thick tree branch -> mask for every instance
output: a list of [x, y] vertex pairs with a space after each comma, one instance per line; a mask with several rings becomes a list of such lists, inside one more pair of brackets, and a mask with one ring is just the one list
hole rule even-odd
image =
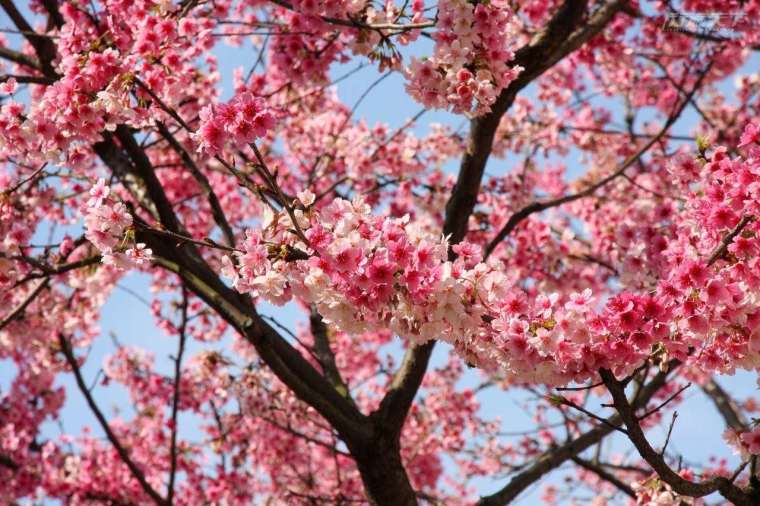
[[10, 457], [7, 455], [0, 453], [0, 466], [4, 467], [12, 471], [16, 471], [19, 469], [19, 465]]
[[355, 405], [350, 393], [348, 386], [342, 377], [335, 361], [335, 356], [330, 346], [329, 330], [326, 324], [314, 305], [310, 307], [310, 326], [314, 341], [314, 353], [321, 366], [325, 376], [339, 393], [350, 402]]
[[[572, 51], [601, 30], [620, 7], [615, 7], [608, 18], [596, 21], [592, 20], [587, 24], [588, 34], [584, 37], [571, 37], [573, 32], [585, 13], [586, 0], [567, 0], [544, 29], [538, 33], [530, 43], [517, 51], [511, 64], [524, 69], [519, 75], [499, 96], [494, 104], [490, 113], [472, 120], [467, 148], [461, 163], [458, 178], [446, 208], [446, 222], [444, 226], [444, 235], [450, 235], [451, 244], [455, 244], [462, 240], [467, 232], [469, 219], [476, 203], [484, 170], [492, 149], [495, 133], [502, 117], [512, 104], [520, 91]], [[619, 6], [620, 2], [614, 2], [610, 5]], [[598, 30], [590, 29], [598, 24]]]
[[713, 378], [701, 387], [704, 393], [708, 396], [724, 419], [727, 426], [737, 431], [741, 431], [746, 430], [749, 424], [741, 409], [734, 400]]
[[138, 205], [155, 220], [159, 221], [158, 213], [154, 205], [150, 202], [144, 185], [140, 178], [135, 175], [136, 171], [133, 166], [129, 158], [115, 141], [111, 133], [104, 133], [104, 140], [92, 145], [93, 150], [103, 162], [111, 171], [117, 180], [119, 180]]
[[[216, 311], [253, 345], [261, 358], [272, 370], [300, 399], [316, 409], [338, 432], [345, 441], [357, 461], [370, 498], [378, 504], [413, 504], [414, 495], [400, 459], [397, 437], [390, 439], [378, 437], [375, 429], [353, 404], [340, 394], [296, 349], [259, 317], [249, 297], [238, 294], [222, 283], [191, 243], [183, 243], [183, 247], [177, 248], [165, 237], [138, 230], [138, 238], [153, 250], [156, 264], [179, 275], [189, 289]], [[131, 160], [126, 163], [112, 140], [100, 143], [101, 157], [114, 171], [136, 175], [138, 180], [138, 189], [143, 191], [153, 206], [163, 226], [171, 232], [182, 234], [181, 227], [144, 151], [139, 147], [126, 127], [120, 126], [115, 133]], [[385, 466], [377, 467], [378, 461], [383, 461]]]
[[[579, 436], [558, 447], [549, 449], [536, 459], [533, 464], [512, 478], [508, 484], [494, 494], [484, 497], [479, 501], [478, 506], [500, 506], [508, 504], [531, 485], [541, 479], [544, 475], [558, 467], [568, 460], [579, 455], [588, 448], [596, 444], [614, 431], [614, 427], [619, 427], [624, 423], [621, 416], [616, 414], [608, 418], [606, 424], [600, 424]], [[632, 402], [635, 409], [644, 406], [665, 384], [671, 371], [677, 366], [677, 362], [672, 361], [667, 370], [658, 372], [633, 398]]]
[[64, 19], [59, 10], [58, 5], [58, 0], [41, 0], [41, 3], [48, 13], [49, 17], [49, 25], [51, 24], [57, 28], [61, 28], [64, 24]]
[[[566, 0], [545, 28], [535, 36], [531, 42], [516, 52], [513, 64], [524, 68], [517, 79], [500, 94], [490, 113], [472, 120], [467, 148], [461, 163], [458, 178], [447, 205], [443, 233], [448, 236], [451, 244], [456, 244], [464, 238], [467, 232], [469, 218], [475, 206], [486, 164], [491, 152], [496, 130], [503, 115], [512, 104], [520, 91], [563, 58], [600, 32], [620, 10], [624, 2], [616, 0], [598, 9], [587, 22], [577, 28], [585, 13], [586, 0]], [[375, 416], [381, 426], [398, 435], [426, 371], [435, 344], [432, 340], [427, 344], [410, 346]]]
[[0, 58], [25, 66], [35, 70], [40, 70], [40, 65], [38, 61], [31, 57], [27, 55], [20, 52], [15, 51], [5, 47], [0, 47]]
[[639, 419], [635, 414], [635, 410], [626, 398], [624, 385], [618, 381], [610, 370], [600, 369], [600, 375], [606, 386], [612, 396], [614, 405], [629, 432], [629, 438], [636, 448], [640, 455], [653, 469], [662, 480], [672, 487], [676, 493], [691, 497], [703, 497], [719, 491], [723, 496], [739, 506], [750, 506], [757, 503], [755, 498], [744, 492], [727, 478], [721, 476], [715, 477], [699, 482], [694, 482], [684, 478], [666, 463], [663, 456], [651, 446], [639, 423]]
[[[362, 414], [333, 388], [328, 381], [285, 340], [259, 317], [249, 298], [237, 293], [223, 283], [202, 257], [193, 244], [185, 243], [179, 248], [167, 238], [139, 231], [138, 238], [153, 250], [157, 264], [179, 275], [190, 290], [216, 311], [254, 346], [264, 361], [286, 385], [293, 390], [300, 399], [315, 408], [338, 430], [342, 437], [357, 442], [367, 440], [369, 431]], [[115, 134], [129, 156], [127, 161], [111, 137], [95, 146], [100, 157], [116, 174], [137, 176], [133, 181], [154, 207], [162, 225], [171, 232], [182, 233], [182, 227], [145, 153], [136, 142], [126, 127], [118, 126]]]
[[40, 61], [41, 69], [47, 76], [52, 77], [56, 75], [56, 73], [52, 66], [52, 62], [55, 58], [56, 54], [56, 50], [55, 45], [49, 37], [36, 33], [16, 7], [12, 0], [0, 0], [0, 4], [19, 31], [23, 33], [25, 37], [35, 50]]
[[119, 124], [116, 129], [115, 136], [119, 141], [122, 147], [132, 161], [132, 167], [136, 175], [142, 180], [148, 196], [156, 209], [162, 225], [172, 232], [180, 233], [183, 229], [164, 190], [146, 153], [135, 140], [128, 127]]
[[243, 302], [226, 286], [212, 286], [185, 265], [179, 263], [173, 258], [171, 245], [153, 238], [149, 245], [154, 250], [155, 260], [158, 265], [179, 275], [191, 291], [203, 300], [252, 344], [262, 359], [273, 371], [300, 399], [313, 407], [333, 425], [345, 439], [359, 442], [369, 439], [369, 432], [364, 417], [334, 389], [316, 369], [296, 350], [265, 322], [259, 316], [251, 306]]
[[[27, 83], [34, 84], [43, 84], [48, 85], [53, 83], [56, 81], [54, 79], [44, 76], [25, 75], [11, 74], [7, 74], [3, 75], [0, 75], [0, 83], [6, 82], [12, 79], [21, 84]], [[0, 57], [2, 57], [2, 53], [0, 53]], [[1, 47], [0, 51], [2, 51]]]

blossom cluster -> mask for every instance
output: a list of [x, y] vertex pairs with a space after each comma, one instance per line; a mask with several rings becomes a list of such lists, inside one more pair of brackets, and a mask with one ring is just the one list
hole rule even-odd
[[348, 18], [355, 16], [367, 6], [362, 0], [295, 0], [292, 4], [294, 8], [298, 11], [313, 17], [322, 16]]
[[85, 221], [85, 236], [99, 251], [111, 252], [123, 238], [126, 230], [132, 223], [132, 217], [124, 204], [110, 197], [110, 187], [105, 184], [105, 179], [99, 179], [89, 192], [90, 198], [87, 202]]
[[[386, 218], [372, 215], [365, 202], [336, 199], [324, 208], [299, 214], [308, 244], [295, 244], [313, 251], [308, 261], [289, 260], [286, 248], [281, 255], [275, 245], [287, 240], [288, 217], [273, 217], [264, 224], [265, 237], [250, 231], [235, 264], [229, 257], [224, 262], [224, 271], [239, 291], [254, 293], [280, 305], [294, 296], [315, 304], [325, 320], [353, 334], [389, 327], [396, 335], [421, 343], [434, 339], [450, 342], [472, 365], [546, 383], [559, 383], [591, 376], [599, 368], [633, 363], [648, 354], [652, 341], [668, 334], [668, 327], [659, 321], [666, 315], [661, 303], [653, 297], [626, 295], [610, 300], [602, 318], [596, 314], [591, 290], [576, 294], [563, 301], [558, 294], [530, 297], [509, 278], [497, 262], [482, 263], [478, 246], [465, 242], [452, 247], [456, 260], [448, 260], [449, 242], [404, 218]], [[612, 341], [597, 337], [609, 331], [624, 338]]]
[[152, 251], [143, 243], [138, 243], [122, 252], [118, 251], [126, 239], [126, 231], [132, 224], [132, 216], [124, 203], [111, 198], [110, 187], [106, 185], [104, 179], [99, 179], [89, 192], [91, 198], [87, 201], [85, 213], [85, 237], [103, 254], [103, 263], [120, 268], [127, 268], [148, 265], [152, 256]]
[[[177, 109], [191, 117], [197, 116], [197, 107], [208, 102], [213, 73], [193, 72], [195, 58], [209, 45], [211, 20], [200, 18], [185, 18], [178, 20], [164, 8], [153, 8], [149, 2], [124, 2], [109, 4], [108, 15], [98, 19], [69, 1], [60, 4], [60, 13], [64, 23], [55, 35], [56, 57], [48, 74], [55, 72], [55, 78], [50, 85], [30, 87], [31, 102], [27, 105], [9, 99], [0, 108], [0, 152], [35, 163], [43, 161], [62, 161], [77, 166], [86, 164], [88, 157], [87, 145], [101, 140], [104, 132], [113, 131], [119, 123], [138, 128], [151, 123], [150, 113], [164, 121], [164, 113], [143, 86], [169, 105], [184, 104]], [[4, 92], [13, 92], [16, 86], [4, 86]], [[141, 84], [138, 88], [135, 78], [138, 74]]]
[[[628, 362], [634, 363], [653, 354], [698, 363], [702, 370], [729, 373], [736, 367], [755, 369], [760, 361], [760, 301], [757, 251], [760, 246], [759, 228], [754, 218], [760, 211], [760, 159], [753, 138], [754, 127], [750, 123], [740, 143], [747, 155], [729, 157], [725, 147], [716, 147], [708, 154], [677, 159], [665, 175], [672, 185], [682, 180], [686, 203], [678, 214], [669, 207], [637, 199], [644, 209], [615, 209], [616, 215], [624, 219], [627, 213], [647, 217], [639, 223], [624, 221], [617, 229], [601, 222], [599, 244], [615, 244], [628, 254], [618, 257], [619, 276], [627, 289], [611, 297], [600, 311], [595, 303], [579, 304], [572, 293], [549, 305], [543, 319], [516, 317], [532, 306], [517, 293], [510, 295], [519, 311], [509, 311], [491, 324], [496, 332], [491, 338], [472, 343], [472, 349], [481, 350], [481, 362], [493, 358], [498, 369], [529, 371], [534, 368], [546, 368], [579, 379], [585, 369], [591, 377], [595, 368], [620, 366]], [[607, 213], [593, 210], [603, 220]], [[500, 360], [505, 345], [511, 349]], [[611, 252], [605, 247], [599, 254]]]
[[[85, 378], [96, 357], [84, 351], [104, 333], [99, 316], [125, 269], [145, 268], [153, 255], [148, 245], [178, 247], [168, 233], [144, 228], [174, 212], [182, 236], [195, 243], [190, 256], [177, 256], [179, 270], [149, 269], [155, 327], [178, 340], [173, 378], [159, 356], [121, 342], [133, 336], [130, 328], [116, 329], [115, 350], [88, 389], [101, 400], [108, 388], [125, 388], [132, 408], [122, 409], [106, 422], [152, 488], [180, 504], [323, 503], [367, 502], [358, 465], [307, 396], [290, 390], [291, 381], [250, 336], [235, 333], [210, 300], [249, 304], [222, 289], [211, 270], [219, 268], [238, 291], [275, 304], [293, 303], [309, 312], [308, 325], [296, 324], [287, 361], [303, 357], [362, 413], [377, 412], [399, 367], [396, 336], [408, 344], [442, 340], [452, 345], [449, 363], [427, 372], [402, 428], [398, 451], [413, 490], [426, 500], [454, 505], [477, 501], [468, 479], [522, 469], [548, 454], [596, 423], [538, 395], [530, 399], [533, 429], [507, 441], [500, 423], [482, 419], [477, 399], [482, 388], [527, 384], [540, 394], [566, 382], [597, 381], [598, 368], [609, 368], [620, 379], [642, 364], [682, 363], [639, 409], [643, 431], [665, 420], [663, 407], [681, 403], [681, 386], [740, 368], [760, 370], [760, 131], [757, 75], [740, 76], [736, 101], [724, 94], [721, 80], [741, 67], [760, 32], [739, 28], [740, 37], [715, 43], [660, 29], [660, 4], [655, 17], [616, 12], [607, 23], [580, 23], [570, 53], [535, 80], [520, 74], [513, 50], [535, 38], [562, 7], [558, 2], [399, 1], [331, 0], [175, 2], [110, 0], [34, 2], [20, 9], [40, 36], [19, 25], [14, 35], [0, 37], [0, 236], [0, 362], [11, 371], [0, 395], [0, 504], [43, 496], [71, 503], [140, 504], [153, 502], [114, 447], [89, 430], [53, 438], [45, 428], [76, 391], [59, 385], [79, 362]], [[499, 123], [487, 170], [458, 245], [439, 234], [448, 214], [447, 200], [462, 189], [445, 165], [467, 153], [469, 140], [462, 131], [431, 125], [428, 136], [416, 137], [416, 117], [396, 129], [358, 119], [358, 109], [340, 102], [331, 70], [354, 54], [396, 71], [404, 65], [399, 48], [423, 35], [433, 38], [433, 55], [406, 66], [407, 89], [428, 108], [443, 108], [470, 116], [486, 113], [515, 78], [532, 82], [537, 96], [517, 97]], [[658, 131], [644, 105], [668, 113], [701, 80], [709, 89], [689, 94], [703, 121], [697, 128], [730, 147], [712, 147], [700, 136], [697, 150], [673, 146], [689, 135], [681, 121], [623, 173], [590, 195], [527, 217], [492, 249], [495, 234], [524, 206], [587, 189], [652, 139]], [[632, 454], [598, 459], [623, 483], [631, 483], [638, 504], [701, 504], [676, 493], [660, 479], [640, 474], [641, 462]], [[261, 54], [241, 57], [231, 101], [222, 101], [215, 45], [245, 40]], [[239, 163], [252, 141], [259, 143], [272, 179], [250, 174], [252, 186], [244, 187], [217, 162]], [[725, 437], [745, 461], [760, 452], [757, 402], [737, 405], [753, 423]], [[612, 485], [586, 469], [572, 483], [595, 491], [594, 506], [615, 502]], [[627, 132], [619, 128], [607, 97], [617, 95], [631, 106]], [[572, 183], [560, 158], [576, 150], [586, 172]], [[481, 369], [488, 378], [476, 391], [467, 387], [465, 364]], [[696, 11], [712, 10], [725, 0], [687, 1]], [[698, 472], [703, 478], [733, 474], [723, 465]], [[84, 218], [84, 238], [61, 235]], [[589, 393], [582, 389], [564, 397], [582, 406]], [[553, 485], [543, 498], [550, 504], [562, 499]], [[510, 160], [511, 171], [500, 172], [494, 158]], [[188, 419], [202, 437], [187, 438]], [[757, 5], [749, 2], [743, 15], [752, 19]], [[714, 65], [698, 79], [703, 58]], [[590, 6], [586, 22], [604, 13]], [[702, 49], [720, 45], [721, 50], [703, 57]], [[678, 468], [691, 481], [698, 471]], [[105, 267], [88, 268], [101, 257]]]
[[473, 287], [480, 273], [467, 269], [463, 262], [452, 263], [447, 260], [448, 244], [446, 239], [421, 229], [406, 218], [384, 219], [372, 216], [367, 205], [360, 201], [335, 200], [331, 205], [321, 211], [319, 225], [309, 228], [307, 236], [316, 254], [307, 263], [307, 271], [303, 281], [306, 299], [314, 302], [327, 320], [348, 332], [353, 332], [388, 326], [397, 335], [420, 342], [457, 335], [466, 335], [477, 327], [477, 319], [483, 310], [475, 300]]
[[[716, 148], [710, 158], [702, 161], [699, 169], [702, 185], [673, 226], [684, 230], [675, 237], [664, 236], [658, 246], [659, 275], [649, 294], [623, 290], [603, 303], [588, 289], [578, 293], [542, 293], [509, 277], [498, 261], [481, 262], [480, 248], [466, 241], [451, 248], [457, 260], [448, 259], [448, 243], [406, 217], [394, 218], [373, 215], [365, 201], [337, 199], [319, 209], [309, 208], [312, 199], [305, 199], [306, 211], [296, 210], [297, 221], [305, 231], [306, 244], [288, 231], [290, 217], [270, 215], [263, 225], [262, 235], [250, 231], [236, 267], [228, 258], [225, 270], [240, 291], [252, 291], [280, 304], [295, 296], [316, 304], [325, 319], [351, 334], [386, 327], [401, 337], [421, 342], [437, 338], [451, 343], [472, 364], [516, 378], [550, 384], [587, 380], [602, 366], [623, 374], [654, 353], [689, 361], [692, 349], [702, 350], [695, 359], [707, 370], [726, 371], [734, 365], [753, 369], [760, 361], [760, 301], [753, 287], [758, 285], [758, 224], [751, 220], [726, 249], [729, 259], [717, 258], [715, 267], [708, 258], [743, 217], [758, 215], [760, 168], [756, 147], [750, 147], [750, 157], [729, 159], [724, 148]], [[308, 249], [308, 260], [290, 258], [286, 248]], [[744, 147], [749, 145], [754, 127], [748, 127]], [[660, 213], [663, 220], [674, 220], [672, 213]]]
[[418, 0], [397, 5], [393, 1], [384, 2], [377, 6], [361, 0], [302, 0], [293, 2], [287, 7], [273, 5], [273, 17], [282, 21], [274, 29], [279, 36], [271, 38], [268, 51], [270, 63], [267, 77], [278, 85], [289, 83], [304, 85], [323, 84], [328, 81], [330, 66], [335, 62], [344, 62], [348, 60], [348, 50], [357, 55], [362, 55], [377, 63], [381, 72], [387, 68], [400, 69], [402, 61], [397, 45], [407, 45], [418, 38], [423, 27], [430, 26], [434, 23], [424, 18], [424, 1]]
[[[669, 484], [660, 479], [656, 476], [652, 476], [643, 480], [632, 483], [631, 487], [636, 495], [636, 500], [635, 504], [638, 506], [702, 506], [706, 503], [703, 499], [690, 497], [681, 495], [675, 492]], [[693, 478], [687, 470], [681, 473], [686, 478]]]
[[251, 293], [255, 296], [262, 296], [271, 302], [278, 304], [282, 304], [288, 301], [292, 296], [292, 291], [288, 289], [287, 280], [279, 270], [275, 269], [277, 262], [272, 263], [269, 258], [269, 249], [258, 233], [248, 229], [243, 246], [243, 252], [236, 252], [236, 256], [239, 263], [239, 268], [228, 255], [222, 258], [222, 274], [232, 280], [233, 287], [242, 293]]
[[287, 28], [280, 28], [283, 36], [274, 38], [270, 46], [269, 55], [271, 62], [271, 70], [268, 77], [275, 83], [296, 83], [302, 85], [314, 83], [324, 83], [328, 80], [330, 64], [341, 58], [345, 49], [345, 35], [326, 40], [325, 34], [332, 33], [332, 27], [318, 17], [294, 12], [284, 9], [278, 9], [277, 14], [278, 18], [283, 20], [284, 24]]
[[735, 453], [741, 455], [744, 460], [751, 455], [760, 455], [760, 427], [756, 426], [746, 431], [739, 431], [729, 428], [723, 433], [723, 438], [728, 445], [733, 449]]
[[0, 234], [2, 238], [0, 242], [0, 303], [11, 296], [9, 288], [13, 285], [20, 273], [19, 266], [8, 258], [16, 255], [26, 247], [33, 233], [34, 228], [39, 218], [32, 212], [23, 212], [27, 206], [31, 207], [41, 201], [41, 195], [31, 191], [21, 196], [17, 194], [12, 197], [6, 194], [7, 189], [13, 186], [14, 181], [9, 174], [0, 172]]
[[[669, 335], [664, 305], [655, 297], [624, 294], [610, 300], [602, 314], [597, 314], [591, 289], [560, 300], [560, 294], [530, 296], [505, 274], [498, 262], [481, 262], [479, 247], [466, 242], [451, 247], [457, 260], [448, 260], [448, 242], [405, 218], [386, 218], [372, 215], [365, 202], [336, 199], [324, 208], [300, 214], [308, 243], [296, 246], [311, 248], [312, 254], [307, 261], [292, 261], [274, 245], [288, 240], [288, 218], [281, 216], [269, 219], [263, 228], [266, 238], [249, 231], [241, 253], [237, 254], [237, 265], [226, 258], [224, 271], [239, 291], [252, 292], [278, 304], [296, 296], [315, 304], [324, 318], [346, 332], [357, 333], [387, 327], [401, 337], [419, 342], [437, 339], [449, 342], [471, 363], [485, 369], [552, 384], [588, 378], [600, 367], [625, 367], [648, 355], [652, 343]], [[605, 339], [604, 335], [618, 335], [618, 340]]]
[[226, 104], [210, 105], [203, 108], [200, 112], [201, 125], [195, 135], [198, 142], [198, 150], [214, 155], [219, 154], [228, 142], [237, 147], [242, 147], [265, 135], [269, 131], [274, 128], [274, 115], [267, 107], [263, 99], [255, 96], [247, 91], [236, 96]]
[[500, 0], [492, 2], [474, 4], [463, 0], [441, 0], [438, 5], [437, 30], [434, 35], [435, 45], [434, 56], [422, 60], [413, 58], [406, 72], [408, 78], [407, 91], [426, 107], [451, 109], [456, 113], [471, 112], [478, 115], [488, 112], [500, 92], [516, 79], [522, 69], [518, 66], [511, 67], [507, 64], [515, 56], [509, 48], [513, 45], [513, 23], [516, 19], [508, 3]]
[[[308, 261], [298, 262], [289, 261], [286, 248], [281, 256], [274, 245], [287, 236], [288, 218], [278, 215], [264, 221], [264, 238], [249, 230], [243, 252], [237, 255], [237, 266], [229, 259], [225, 260], [225, 272], [237, 289], [247, 292], [254, 290], [272, 302], [283, 303], [294, 295], [315, 303], [326, 320], [349, 332], [359, 332], [382, 328], [388, 325], [398, 335], [421, 342], [441, 337], [467, 334], [477, 327], [477, 318], [482, 312], [473, 290], [477, 278], [484, 273], [468, 270], [463, 260], [452, 263], [447, 260], [448, 243], [445, 239], [420, 228], [405, 218], [388, 219], [372, 215], [369, 206], [359, 198], [352, 201], [337, 199], [320, 210], [311, 209], [305, 214], [299, 211], [308, 245], [298, 244], [311, 249], [312, 254]], [[311, 201], [308, 197], [301, 195], [301, 200]]]

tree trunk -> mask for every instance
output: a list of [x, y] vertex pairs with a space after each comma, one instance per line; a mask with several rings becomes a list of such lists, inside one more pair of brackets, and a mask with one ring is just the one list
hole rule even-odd
[[361, 448], [352, 448], [351, 452], [357, 463], [368, 499], [373, 506], [414, 506], [418, 504], [415, 492], [412, 487], [400, 456], [400, 447], [397, 441], [395, 443], [384, 439], [375, 439], [371, 444]]

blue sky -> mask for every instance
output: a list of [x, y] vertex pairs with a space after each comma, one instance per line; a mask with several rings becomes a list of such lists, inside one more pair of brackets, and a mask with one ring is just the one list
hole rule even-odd
[[[128, 275], [114, 291], [103, 309], [101, 320], [102, 336], [93, 344], [84, 372], [86, 378], [94, 379], [104, 359], [114, 349], [109, 334], [115, 335], [121, 342], [145, 348], [155, 353], [159, 369], [168, 373], [173, 365], [169, 357], [175, 352], [176, 340], [156, 328], [152, 317], [143, 303], [134, 294], [150, 299], [148, 276], [138, 273]], [[691, 387], [686, 394], [686, 400], [678, 409], [679, 415], [670, 444], [670, 450], [682, 452], [686, 462], [703, 462], [711, 456], [732, 456], [720, 437], [724, 427], [723, 421], [697, 387]], [[357, 109], [354, 118], [365, 118], [369, 123], [384, 122], [395, 128], [400, 126], [420, 110], [420, 106], [408, 97], [403, 88], [404, 80], [397, 72], [377, 85]], [[505, 431], [513, 432], [531, 428], [531, 420], [517, 405], [527, 399], [523, 391], [505, 392], [489, 388], [480, 395], [481, 411], [485, 418], [501, 417]], [[54, 437], [61, 433], [60, 424], [68, 433], [78, 433], [83, 426], [98, 427], [70, 377], [60, 379], [69, 394], [60, 422], [46, 424], [46, 436]], [[351, 107], [364, 92], [380, 75], [373, 66], [368, 66], [337, 86], [339, 97]], [[230, 95], [233, 68], [251, 63], [250, 53], [221, 45], [216, 52], [225, 89], [225, 97]], [[119, 388], [96, 387], [93, 392], [102, 409], [107, 413], [119, 408], [128, 418], [127, 397]], [[756, 392], [755, 376], [746, 373], [717, 379], [728, 390], [739, 398]], [[423, 135], [432, 121], [458, 127], [464, 118], [439, 111], [428, 111], [420, 120], [414, 130]], [[265, 307], [262, 312], [273, 315], [292, 328], [302, 317], [289, 306], [285, 310]], [[697, 120], [695, 113], [689, 110], [673, 130], [680, 134], [689, 134]], [[7, 362], [0, 362], [0, 394], [15, 374], [14, 366]], [[572, 175], [582, 174], [585, 170], [578, 162], [576, 153], [571, 153], [564, 161]], [[488, 173], [497, 174], [510, 170], [511, 159], [503, 161], [490, 160]], [[479, 493], [486, 494], [503, 485], [505, 480], [492, 481], [478, 480]], [[664, 438], [670, 418], [666, 417], [664, 425], [651, 431], [651, 439], [656, 447]], [[515, 504], [534, 505], [540, 491], [535, 487], [519, 498]], [[437, 347], [432, 366], [444, 364], [449, 346], [442, 344]], [[357, 60], [345, 65], [335, 65], [331, 74], [336, 77], [355, 67]], [[469, 371], [462, 383], [471, 387], [482, 380], [477, 372]], [[189, 437], [193, 437], [192, 420], [185, 414], [180, 421]], [[742, 72], [760, 69], [760, 61], [755, 55]], [[422, 55], [431, 50], [426, 40], [414, 49], [415, 54]], [[191, 342], [186, 357], [207, 346]], [[0, 14], [0, 27], [12, 26], [4, 15]], [[555, 472], [550, 481], [557, 484], [561, 478], [562, 472]], [[612, 111], [622, 117], [622, 106], [615, 104]], [[620, 438], [613, 438], [614, 448], [622, 448]], [[534, 91], [530, 88], [523, 93], [531, 97]], [[726, 92], [734, 84], [730, 82], [724, 85]], [[457, 170], [453, 163], [449, 170]]]

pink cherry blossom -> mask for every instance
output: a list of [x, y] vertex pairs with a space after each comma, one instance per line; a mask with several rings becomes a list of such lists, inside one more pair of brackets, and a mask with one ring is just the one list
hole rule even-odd
[[760, 454], [760, 430], [754, 428], [754, 430], [740, 434], [740, 441], [744, 444], [750, 454]]

